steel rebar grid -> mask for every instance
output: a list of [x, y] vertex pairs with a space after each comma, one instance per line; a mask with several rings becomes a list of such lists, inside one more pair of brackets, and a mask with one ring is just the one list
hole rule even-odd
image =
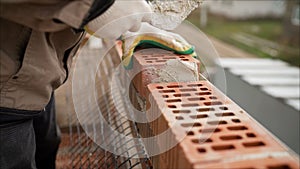
[[[152, 168], [144, 148], [142, 142], [136, 142], [136, 140], [122, 141], [123, 137], [121, 136], [114, 138], [114, 144], [108, 146], [111, 146], [121, 154], [126, 156], [118, 156], [104, 150], [99, 146], [85, 133], [84, 129], [95, 126], [100, 124], [95, 124], [92, 116], [87, 115], [83, 120], [87, 122], [91, 121], [91, 124], [87, 123], [80, 125], [74, 112], [67, 111], [67, 114], [69, 118], [69, 127], [63, 130], [62, 139], [63, 141], [58, 156], [58, 168], [93, 168], [110, 169], [114, 168], [127, 169], [135, 169], [144, 168], [148, 169]], [[96, 76], [96, 85], [98, 97], [97, 96], [98, 105], [103, 117], [105, 118], [107, 122], [112, 128], [125, 136], [131, 136], [135, 138], [139, 137], [135, 123], [131, 122], [125, 117], [119, 115], [118, 110], [128, 113], [129, 111], [125, 105], [124, 101], [120, 95], [124, 94], [121, 88], [123, 86], [114, 86], [115, 95], [119, 97], [113, 99], [110, 92], [107, 92], [111, 85], [106, 77], [111, 77], [114, 69], [120, 63], [120, 59], [116, 52], [112, 49], [104, 58], [104, 61], [99, 65], [99, 69]], [[91, 56], [99, 55], [98, 49], [89, 49], [83, 48], [80, 55], [87, 57], [86, 59], [92, 58]], [[89, 74], [83, 74], [82, 86], [85, 86], [84, 77]], [[111, 138], [105, 138], [101, 135], [103, 141]], [[117, 99], [118, 104], [113, 102]], [[95, 133], [96, 136], [99, 133]]]

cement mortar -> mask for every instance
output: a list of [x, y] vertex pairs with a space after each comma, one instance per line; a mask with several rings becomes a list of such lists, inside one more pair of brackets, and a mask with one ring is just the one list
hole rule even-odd
[[163, 68], [159, 69], [153, 69], [154, 73], [157, 74], [158, 78], [152, 80], [152, 83], [177, 82], [190, 82], [197, 81], [199, 80], [198, 71], [198, 67], [196, 63], [191, 62], [183, 61], [179, 59], [170, 59], [172, 60], [168, 60]]

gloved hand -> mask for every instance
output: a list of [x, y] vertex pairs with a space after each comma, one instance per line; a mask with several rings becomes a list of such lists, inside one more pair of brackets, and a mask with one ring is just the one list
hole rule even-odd
[[132, 66], [132, 56], [136, 47], [141, 45], [145, 45], [149, 46], [156, 47], [172, 51], [178, 54], [189, 55], [197, 56], [196, 55], [194, 51], [194, 47], [191, 45], [183, 38], [179, 35], [174, 33], [165, 31], [157, 28], [153, 26], [148, 23], [142, 23], [140, 30], [136, 32], [131, 32], [129, 31], [122, 35], [122, 39], [123, 43], [122, 48], [123, 52], [122, 61], [123, 59], [123, 64], [125, 68], [130, 69]]
[[90, 22], [85, 26], [85, 30], [90, 34], [93, 34], [98, 37], [108, 39], [115, 40], [127, 31], [138, 31], [141, 25], [141, 22], [150, 22], [151, 18], [151, 14], [152, 10], [145, 0], [116, 0], [112, 6], [105, 12], [101, 15]]

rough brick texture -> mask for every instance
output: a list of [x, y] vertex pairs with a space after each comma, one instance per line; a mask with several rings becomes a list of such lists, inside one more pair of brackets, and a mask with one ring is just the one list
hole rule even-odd
[[195, 63], [199, 66], [197, 67], [200, 68], [200, 62], [196, 59], [191, 56], [185, 55], [177, 55], [172, 52], [159, 49], [146, 49], [135, 52], [133, 59], [133, 68], [130, 72], [130, 73], [133, 77], [132, 81], [134, 85], [139, 92], [139, 93], [142, 97], [146, 97], [148, 95], [147, 90], [147, 85], [149, 84], [158, 77], [157, 74], [153, 73], [153, 70], [155, 70], [163, 68], [167, 61], [171, 59], [178, 59], [182, 61], [188, 62]]
[[[191, 57], [187, 56], [174, 55], [170, 52], [159, 50], [150, 49], [137, 52], [134, 57], [134, 72], [139, 72], [132, 81], [137, 94], [146, 99], [148, 109], [146, 115], [151, 120], [155, 114], [160, 113], [160, 117], [146, 125], [144, 124], [138, 124], [139, 129], [142, 136], [147, 137], [160, 134], [166, 130], [171, 128], [172, 134], [169, 139], [175, 139], [180, 143], [170, 150], [158, 156], [154, 157], [152, 161], [154, 168], [194, 168], [198, 169], [203, 168], [243, 168], [264, 169], [299, 168], [299, 157], [292, 152], [263, 127], [246, 112], [233, 102], [207, 81], [202, 81], [185, 83], [181, 82], [165, 83], [158, 84], [153, 82], [157, 75], [150, 74], [146, 71], [149, 67], [160, 68], [165, 64], [167, 59], [187, 59], [186, 61], [194, 62], [200, 65], [199, 61]], [[183, 140], [178, 140], [178, 138], [183, 138]], [[164, 143], [156, 143], [160, 145]]]
[[248, 161], [254, 158], [259, 161], [267, 160], [266, 163], [258, 164], [253, 163], [253, 167], [261, 166], [270, 164], [277, 164], [278, 159], [287, 158], [286, 163], [282, 164], [292, 167], [297, 165], [297, 157], [290, 154], [285, 146], [284, 146], [244, 111], [207, 81], [199, 81], [201, 82], [183, 83], [151, 84], [147, 86], [150, 92], [149, 101], [152, 107], [147, 111], [147, 115], [150, 119], [152, 114], [156, 114], [159, 110], [161, 115], [157, 120], [150, 122], [150, 126], [154, 133], [156, 135], [172, 127], [173, 139], [184, 137], [183, 141], [177, 140], [179, 143], [174, 149], [163, 154], [159, 163], [160, 168], [201, 168], [207, 165], [216, 168], [223, 166], [233, 166], [246, 163], [251, 165]]

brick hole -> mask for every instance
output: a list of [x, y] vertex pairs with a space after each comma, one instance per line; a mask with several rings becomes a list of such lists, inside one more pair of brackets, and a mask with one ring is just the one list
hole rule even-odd
[[181, 116], [176, 116], [176, 119], [179, 120], [183, 120], [185, 119]]
[[215, 109], [213, 108], [200, 108], [196, 110], [199, 112], [206, 112], [215, 111]]
[[216, 113], [215, 115], [218, 117], [222, 117], [225, 116], [223, 117], [228, 116], [235, 116], [235, 114], [231, 112], [226, 112], [224, 113]]
[[233, 119], [231, 120], [235, 123], [240, 123], [242, 122], [238, 119]]
[[169, 99], [171, 100], [166, 100], [166, 102], [171, 103], [181, 102], [183, 100], [179, 99]]
[[205, 87], [199, 89], [203, 91], [208, 91], [209, 89]]
[[230, 130], [236, 130], [234, 131], [239, 130], [248, 130], [248, 128], [244, 126], [231, 126], [226, 128]]
[[187, 135], [191, 136], [195, 134], [194, 133], [193, 131], [189, 131], [188, 130]]
[[206, 99], [202, 97], [197, 97], [195, 98], [188, 98], [189, 101], [202, 101]]
[[220, 125], [227, 124], [227, 122], [223, 120], [219, 121], [212, 121], [206, 122], [210, 125]]
[[196, 150], [200, 153], [205, 153], [206, 151], [207, 150], [203, 148], [199, 148]]
[[255, 142], [251, 142], [243, 143], [243, 146], [246, 147], [253, 147], [266, 146], [264, 145], [266, 144], [261, 141], [257, 141]]
[[219, 101], [214, 101], [212, 102], [204, 102], [204, 105], [209, 106], [215, 105], [213, 106], [218, 105], [222, 105], [223, 103]]
[[199, 123], [182, 123], [181, 126], [186, 127], [199, 127], [202, 125]]
[[274, 166], [276, 165], [272, 166], [268, 166], [267, 169], [293, 169], [288, 165], [284, 164], [282, 165], [278, 165]]
[[158, 54], [160, 55], [151, 55], [151, 57], [158, 57], [162, 58], [166, 55]]
[[164, 59], [170, 60], [171, 59], [176, 59], [176, 57], [165, 57]]
[[189, 61], [189, 59], [180, 59], [183, 61]]
[[180, 94], [174, 94], [175, 97], [185, 97], [192, 96], [188, 93], [184, 93]]
[[189, 101], [202, 101], [206, 99], [203, 97], [195, 97], [193, 98], [188, 98]]
[[148, 58], [148, 55], [144, 55], [141, 57], [145, 58]]
[[196, 107], [200, 105], [196, 103], [191, 103], [189, 104], [182, 104], [182, 107]]
[[169, 95], [162, 95], [163, 98], [169, 98]]
[[191, 87], [200, 87], [204, 85], [202, 84], [189, 84], [186, 86]]
[[169, 108], [177, 108], [176, 105], [168, 105]]
[[228, 110], [228, 107], [222, 106], [223, 107], [219, 107], [219, 109], [224, 110]]
[[229, 150], [235, 149], [236, 148], [232, 145], [219, 145], [217, 146], [212, 146], [212, 149], [216, 151], [220, 151]]
[[153, 63], [153, 61], [146, 61], [146, 63]]
[[178, 89], [182, 92], [189, 92], [198, 91], [196, 89], [192, 88], [188, 88], [186, 89]]
[[217, 128], [213, 129], [215, 128], [209, 128], [205, 129], [202, 129], [198, 131], [201, 133], [212, 133], [212, 132], [216, 133], [221, 131], [221, 129]]
[[175, 93], [175, 90], [161, 90], [158, 92], [163, 93]]
[[154, 62], [166, 62], [166, 60], [157, 60]]
[[170, 85], [166, 87], [170, 88], [182, 88], [184, 86], [180, 85]]
[[178, 58], [185, 58], [185, 56], [181, 56]]
[[207, 118], [209, 116], [206, 114], [199, 114], [201, 115], [196, 115], [190, 116], [191, 118], [196, 119]]
[[242, 137], [238, 135], [229, 135], [225, 136], [221, 136], [220, 139], [223, 140], [227, 141], [232, 140], [238, 140], [242, 139]]
[[246, 133], [247, 137], [253, 138], [257, 136], [253, 133]]
[[202, 138], [198, 139], [192, 139], [191, 141], [196, 144], [205, 143], [209, 143], [213, 142], [213, 140], [209, 138], [201, 139]]
[[180, 113], [185, 113], [186, 114], [192, 112], [189, 110], [173, 110], [173, 113], [177, 114]]
[[212, 100], [216, 100], [218, 98], [214, 96], [212, 96], [208, 97]]
[[157, 58], [148, 58], [144, 60], [148, 61], [153, 61], [159, 59]]
[[159, 89], [163, 89], [163, 87], [162, 86], [158, 86], [155, 88]]
[[198, 92], [200, 93], [196, 93], [196, 95], [204, 96], [207, 95], [211, 95], [213, 93], [209, 92]]

